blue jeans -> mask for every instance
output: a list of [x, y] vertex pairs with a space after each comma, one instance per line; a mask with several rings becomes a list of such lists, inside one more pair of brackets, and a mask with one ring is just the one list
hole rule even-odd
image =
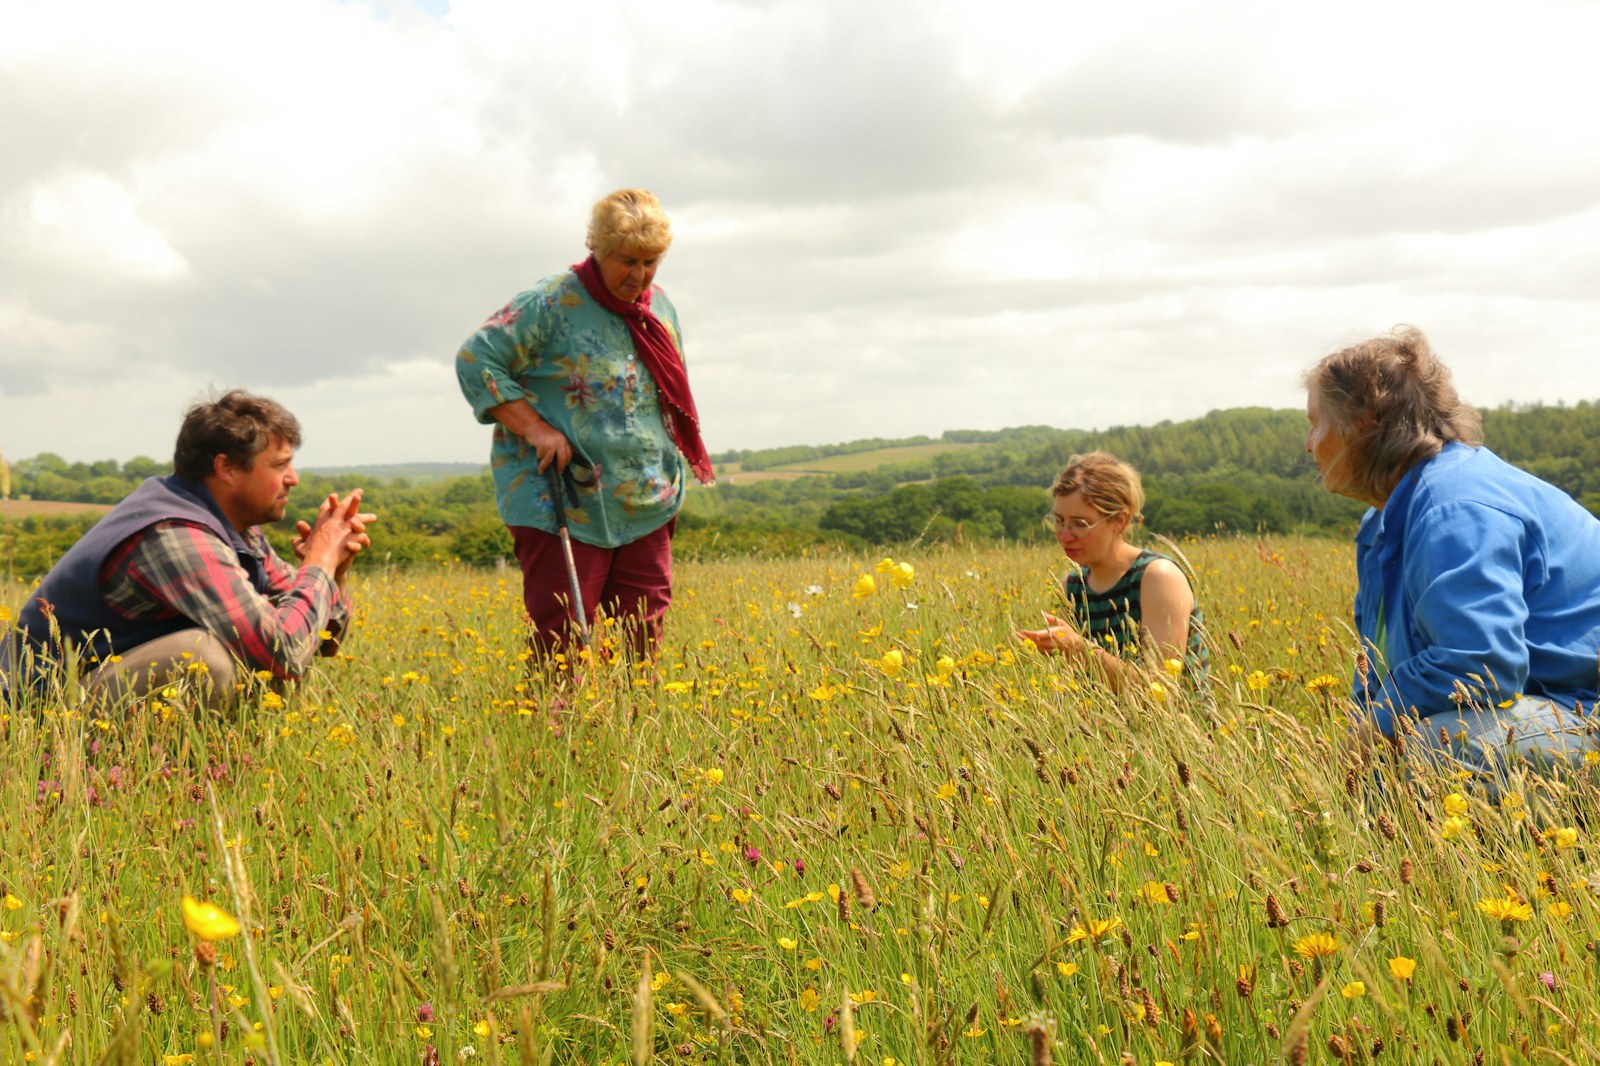
[[[1585, 766], [1585, 755], [1600, 750], [1600, 742], [1590, 729], [1600, 728], [1600, 716], [1581, 720], [1574, 711], [1544, 698], [1522, 697], [1509, 707], [1436, 714], [1416, 722], [1421, 736], [1410, 742], [1423, 748], [1418, 754], [1446, 770], [1461, 768], [1470, 769], [1481, 782], [1486, 779], [1495, 795], [1509, 788], [1510, 773], [1519, 768], [1543, 776], [1574, 776], [1595, 771]], [[1441, 729], [1449, 733], [1448, 742], [1441, 739]]]

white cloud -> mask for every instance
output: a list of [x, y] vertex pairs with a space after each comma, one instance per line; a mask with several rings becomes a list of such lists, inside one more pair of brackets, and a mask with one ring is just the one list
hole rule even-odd
[[1299, 404], [1298, 369], [1333, 346], [1406, 320], [1426, 328], [1477, 402], [1600, 397], [1593, 293], [1600, 282], [1600, 144], [1589, 113], [1600, 79], [1587, 53], [1600, 33], [1600, 7], [1577, 2], [1477, 5], [1440, 19], [1436, 4], [1361, 0], [1333, 8], [1252, 1], [1042, 6], [1023, 0], [593, 3], [284, 0], [275, 3], [12, 1], [0, 57], [0, 444], [14, 457], [48, 450], [78, 458], [166, 453], [181, 409], [209, 385], [254, 387], [288, 401], [305, 422], [307, 463], [480, 459], [488, 441], [456, 394], [451, 360], [457, 343], [516, 291], [578, 259], [589, 202], [625, 183], [654, 187], [672, 214], [679, 239], [660, 276], [683, 315], [697, 394], [712, 450], [1026, 423], [1090, 426], [1190, 417], [1219, 406]]

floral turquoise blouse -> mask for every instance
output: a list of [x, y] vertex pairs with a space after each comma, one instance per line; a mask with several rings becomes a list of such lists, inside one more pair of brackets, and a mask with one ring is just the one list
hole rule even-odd
[[[583, 458], [593, 464], [593, 480], [581, 465], [572, 466], [580, 506], [566, 508], [572, 538], [605, 549], [629, 543], [658, 529], [674, 518], [682, 503], [684, 464], [666, 428], [654, 379], [637, 357], [624, 320], [594, 303], [575, 274], [570, 271], [541, 280], [489, 319], [465, 343], [456, 356], [457, 379], [479, 422], [495, 424], [491, 454], [499, 513], [506, 524], [556, 532], [555, 515], [546, 477], [539, 474], [536, 450], [495, 423], [488, 410], [505, 402], [525, 398], [546, 422], [564, 434]], [[659, 288], [653, 290], [651, 309], [668, 328], [681, 357], [681, 335], [675, 309]]]

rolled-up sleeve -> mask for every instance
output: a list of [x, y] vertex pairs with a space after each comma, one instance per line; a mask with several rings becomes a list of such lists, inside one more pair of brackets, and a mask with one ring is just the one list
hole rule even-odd
[[519, 381], [519, 375], [535, 364], [544, 345], [547, 317], [543, 312], [543, 294], [529, 292], [520, 295], [486, 321], [459, 349], [456, 358], [456, 372], [461, 391], [472, 407], [476, 419], [485, 425], [494, 422], [489, 410], [504, 403], [520, 399], [532, 400]]

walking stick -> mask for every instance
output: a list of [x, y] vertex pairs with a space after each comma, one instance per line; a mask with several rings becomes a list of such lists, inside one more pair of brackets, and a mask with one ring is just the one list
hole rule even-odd
[[570, 496], [572, 506], [578, 506], [577, 493], [570, 474], [565, 471], [558, 471], [553, 460], [545, 472], [546, 478], [555, 512], [559, 538], [562, 546], [571, 594], [572, 605], [580, 634], [585, 645], [589, 644], [589, 628], [584, 607], [568, 526], [565, 503], [562, 490], [564, 486]]

